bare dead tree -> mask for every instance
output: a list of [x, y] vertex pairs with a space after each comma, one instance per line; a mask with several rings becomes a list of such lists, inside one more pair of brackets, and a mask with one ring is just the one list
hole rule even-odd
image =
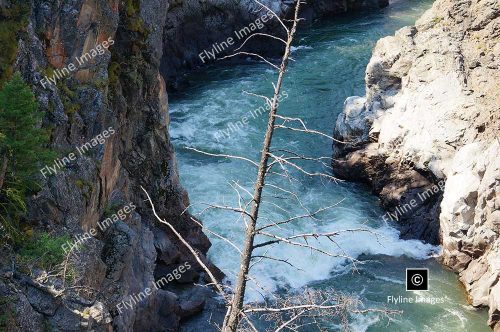
[[[286, 259], [280, 259], [264, 253], [255, 253], [256, 249], [282, 244], [303, 248], [326, 256], [341, 258], [356, 264], [357, 261], [344, 252], [334, 239], [345, 232], [371, 232], [378, 240], [379, 236], [369, 229], [361, 228], [339, 230], [328, 232], [308, 232], [290, 235], [279, 235], [272, 233], [271, 229], [280, 229], [291, 223], [307, 219], [316, 220], [319, 214], [335, 207], [340, 203], [310, 211], [302, 202], [296, 192], [265, 181], [271, 175], [278, 175], [290, 181], [297, 181], [287, 169], [290, 168], [309, 177], [317, 177], [330, 181], [339, 181], [327, 172], [308, 171], [297, 162], [302, 161], [311, 161], [329, 167], [330, 157], [309, 157], [290, 150], [272, 148], [273, 138], [276, 129], [284, 129], [300, 133], [316, 135], [331, 140], [336, 140], [332, 136], [307, 127], [304, 121], [295, 117], [288, 117], [278, 114], [279, 98], [290, 59], [291, 49], [300, 19], [299, 14], [303, 1], [296, 0], [292, 20], [285, 20], [258, 0], [254, 0], [262, 9], [271, 13], [284, 29], [287, 37], [283, 38], [264, 33], [258, 33], [251, 35], [230, 55], [223, 57], [227, 58], [242, 55], [254, 56], [277, 70], [277, 80], [273, 84], [272, 97], [244, 91], [247, 95], [262, 98], [269, 107], [268, 119], [259, 162], [240, 156], [211, 153], [188, 147], [187, 149], [212, 157], [227, 158], [247, 162], [255, 167], [257, 175], [251, 192], [235, 182], [230, 184], [238, 196], [238, 206], [207, 203], [200, 214], [213, 209], [218, 209], [238, 213], [245, 226], [245, 234], [242, 248], [224, 236], [209, 229], [194, 218], [191, 219], [209, 233], [227, 243], [240, 255], [240, 265], [233, 290], [220, 284], [203, 261], [200, 255], [169, 222], [157, 215], [152, 199], [144, 188], [143, 189], [158, 221], [166, 225], [188, 249], [210, 278], [211, 284], [226, 301], [227, 311], [220, 330], [224, 332], [234, 332], [240, 329], [254, 331], [258, 331], [249, 315], [259, 314], [265, 319], [271, 319], [277, 323], [276, 332], [287, 329], [294, 330], [311, 322], [317, 322], [319, 318], [335, 315], [346, 323], [347, 312], [358, 313], [373, 311], [388, 313], [395, 313], [382, 309], [357, 310], [360, 301], [338, 294], [334, 296], [327, 291], [317, 291], [305, 290], [303, 294], [285, 299], [274, 298], [273, 307], [245, 305], [245, 295], [250, 281], [263, 291], [267, 292], [250, 273], [251, 267], [265, 259], [295, 266]], [[283, 211], [279, 205], [266, 201], [263, 192], [266, 187], [275, 191], [274, 198], [281, 194], [293, 197], [306, 213], [281, 220], [270, 220], [260, 227], [257, 221], [268, 218], [259, 216], [263, 204], [268, 203]], [[241, 50], [250, 39], [258, 36], [271, 38], [284, 44], [284, 52], [279, 66], [258, 54]], [[309, 242], [321, 239], [329, 240], [340, 252], [332, 252]], [[256, 243], [256, 236], [263, 237], [264, 241]]]
[[262, 198], [262, 194], [268, 169], [270, 155], [270, 149], [275, 128], [275, 124], [278, 107], [278, 98], [281, 92], [282, 85], [289, 61], [290, 52], [298, 24], [301, 1], [297, 0], [295, 8], [294, 19], [291, 29], [289, 29], [283, 24], [287, 33], [287, 38], [285, 42], [285, 49], [279, 69], [277, 82], [274, 86], [274, 93], [271, 101], [267, 127], [264, 139], [253, 195], [251, 206], [250, 218], [246, 228], [245, 234], [244, 247], [240, 259], [240, 270], [236, 282], [234, 294], [223, 325], [223, 332], [230, 331], [235, 332], [238, 326], [243, 308], [246, 287], [248, 279], [248, 274], [254, 248], [254, 242], [257, 231], [257, 222]]

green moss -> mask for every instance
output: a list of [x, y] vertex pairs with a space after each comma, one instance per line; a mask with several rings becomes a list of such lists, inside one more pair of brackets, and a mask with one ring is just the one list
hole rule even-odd
[[108, 67], [108, 79], [111, 86], [115, 86], [119, 81], [120, 76], [121, 72], [121, 68], [119, 63], [111, 61]]
[[84, 188], [84, 184], [82, 180], [76, 180], [75, 183], [78, 188], [82, 189]]
[[434, 26], [436, 25], [445, 19], [442, 17], [435, 17], [434, 19], [433, 17], [432, 24]]
[[128, 21], [127, 28], [132, 31], [140, 33], [146, 35], [148, 32], [146, 28], [142, 19], [132, 19]]
[[70, 89], [68, 84], [65, 83], [67, 82], [62, 82], [62, 84], [58, 85], [59, 90], [67, 97], [71, 100], [73, 100], [77, 97], [76, 92]]
[[49, 65], [47, 68], [43, 68], [39, 69], [40, 73], [44, 76], [51, 77], [53, 77], [55, 72], [55, 69]]
[[95, 88], [99, 90], [101, 90], [107, 87], [108, 83], [108, 81], [104, 79], [97, 79], [92, 82], [92, 83]]
[[103, 212], [103, 217], [101, 218], [105, 219], [110, 217], [117, 213], [120, 209], [121, 207], [117, 205], [111, 205], [111, 204], [106, 206]]
[[125, 25], [128, 30], [142, 34], [145, 38], [147, 36], [148, 32], [142, 19], [140, 16], [140, 0], [125, 0], [125, 12], [127, 17], [126, 20]]
[[126, 0], [125, 3], [125, 7], [127, 16], [132, 16], [137, 15], [140, 9], [140, 5], [139, 1], [135, 0]]
[[66, 242], [70, 242], [71, 238], [67, 235], [59, 236], [53, 236], [47, 233], [40, 233], [35, 235], [29, 240], [25, 241], [25, 242], [18, 251], [18, 261], [27, 266], [41, 268], [47, 270], [51, 270], [64, 261], [65, 257], [65, 253], [62, 247]]
[[79, 111], [80, 107], [80, 105], [75, 103], [70, 103], [63, 101], [64, 111], [66, 115], [72, 115], [78, 111]]
[[[140, 0], [125, 0], [120, 13], [121, 20], [117, 32], [117, 38], [116, 45], [112, 51], [112, 60], [108, 68], [109, 89], [108, 90], [110, 101], [120, 103], [122, 99], [118, 98], [121, 93], [126, 100], [129, 95], [134, 95], [133, 92], [142, 91], [147, 78], [150, 77], [150, 54], [148, 54], [146, 42], [149, 32], [146, 25], [140, 16]], [[117, 88], [119, 83], [120, 89]]]
[[69, 79], [65, 79], [58, 81], [57, 85], [62, 103], [64, 107], [64, 111], [66, 115], [70, 116], [79, 111], [80, 109], [80, 105], [78, 99], [77, 93], [73, 87], [72, 81]]
[[83, 195], [86, 198], [87, 202], [90, 198], [93, 190], [93, 186], [92, 183], [79, 179], [75, 181], [75, 185], [81, 190]]

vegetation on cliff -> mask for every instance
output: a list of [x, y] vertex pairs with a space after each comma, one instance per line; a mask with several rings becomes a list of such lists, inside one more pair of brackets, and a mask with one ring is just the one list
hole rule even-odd
[[20, 239], [19, 226], [19, 221], [26, 209], [25, 195], [35, 192], [39, 186], [34, 179], [40, 164], [50, 160], [54, 157], [52, 151], [46, 147], [49, 142], [49, 134], [38, 126], [44, 113], [38, 112], [38, 106], [33, 93], [29, 87], [22, 79], [19, 74], [15, 74], [12, 79], [8, 81], [0, 92], [0, 207], [1, 211], [0, 220], [2, 227], [10, 238], [16, 241]]

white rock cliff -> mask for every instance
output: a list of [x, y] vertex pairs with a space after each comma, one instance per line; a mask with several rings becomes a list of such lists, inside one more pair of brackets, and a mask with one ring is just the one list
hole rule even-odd
[[[443, 246], [442, 261], [458, 273], [470, 296], [473, 306], [489, 306], [489, 325], [496, 331], [500, 331], [500, 140], [500, 78], [499, 71], [500, 49], [500, 2], [493, 0], [438, 0], [412, 27], [405, 27], [392, 36], [381, 39], [376, 46], [366, 72], [366, 97], [351, 97], [346, 100], [344, 111], [338, 118], [335, 130], [336, 137], [350, 143], [334, 145], [334, 171], [345, 178], [368, 182], [380, 197], [385, 208], [392, 210], [414, 198], [420, 204], [399, 219], [404, 237], [417, 237]], [[445, 183], [443, 190], [426, 199], [416, 199], [440, 181]]]

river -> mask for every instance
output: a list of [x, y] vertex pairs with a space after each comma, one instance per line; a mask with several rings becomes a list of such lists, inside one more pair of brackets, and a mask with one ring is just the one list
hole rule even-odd
[[[303, 206], [312, 211], [335, 204], [334, 208], [322, 212], [316, 220], [302, 220], [277, 231], [281, 234], [304, 232], [326, 232], [345, 229], [366, 228], [378, 234], [378, 238], [367, 232], [346, 233], [336, 238], [337, 248], [330, 241], [312, 241], [317, 247], [338, 253], [345, 253], [361, 261], [354, 270], [351, 262], [284, 245], [272, 247], [266, 254], [281, 259], [286, 259], [295, 266], [264, 259], [251, 270], [259, 285], [251, 284], [247, 301], [260, 301], [263, 294], [293, 292], [307, 286], [318, 289], [334, 289], [359, 298], [365, 307], [395, 309], [404, 311], [390, 320], [379, 314], [351, 315], [349, 324], [353, 331], [488, 331], [486, 310], [476, 310], [467, 304], [467, 297], [455, 274], [442, 267], [435, 259], [441, 249], [416, 240], [400, 240], [395, 226], [382, 221], [383, 212], [377, 200], [364, 185], [345, 182], [337, 183], [324, 178], [310, 178], [288, 167], [288, 171], [298, 180], [289, 182], [279, 177], [271, 178], [270, 183], [285, 186], [299, 195]], [[238, 206], [238, 198], [235, 188], [244, 188], [250, 191], [257, 172], [249, 162], [207, 156], [185, 148], [190, 147], [212, 153], [237, 155], [258, 160], [267, 119], [266, 114], [254, 117], [250, 114], [263, 105], [261, 100], [244, 94], [242, 90], [269, 95], [276, 75], [266, 64], [250, 61], [239, 65], [213, 64], [186, 76], [186, 88], [168, 95], [171, 119], [170, 132], [177, 155], [182, 184], [189, 192], [192, 213], [196, 214], [207, 208], [204, 203]], [[394, 1], [389, 8], [319, 22], [299, 33], [293, 53], [295, 61], [291, 63], [283, 88], [287, 95], [280, 105], [280, 114], [303, 118], [308, 127], [330, 134], [345, 99], [354, 95], [364, 95], [364, 72], [376, 40], [391, 35], [399, 28], [411, 24], [431, 5], [432, 1], [408, 1]], [[287, 149], [313, 157], [330, 157], [332, 148], [329, 139], [313, 135], [280, 130], [273, 140], [274, 149]], [[295, 200], [269, 189], [264, 192], [265, 200], [259, 222], [263, 224], [304, 214], [304, 208]], [[199, 216], [207, 227], [241, 245], [244, 223], [232, 212], [210, 209]], [[239, 264], [238, 254], [230, 245], [214, 236], [209, 236], [213, 244], [208, 257], [233, 280]], [[405, 291], [405, 268], [424, 267], [430, 270], [430, 291], [410, 292]], [[395, 304], [387, 302], [389, 296], [438, 298], [441, 303]], [[327, 171], [326, 167], [315, 162], [303, 166], [312, 171]], [[233, 126], [245, 116], [249, 118], [246, 125], [236, 131]], [[338, 330], [339, 326], [332, 320], [331, 325], [324, 327], [330, 331]], [[243, 199], [249, 196], [240, 189]], [[230, 136], [221, 134], [224, 129]]]

